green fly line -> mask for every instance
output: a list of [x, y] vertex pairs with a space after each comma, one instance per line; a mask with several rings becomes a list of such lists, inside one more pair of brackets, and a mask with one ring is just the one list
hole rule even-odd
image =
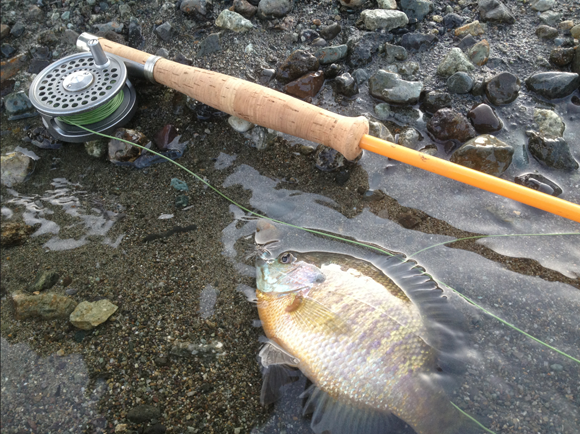
[[57, 117], [57, 119], [70, 125], [81, 127], [84, 125], [88, 125], [102, 121], [114, 113], [121, 105], [124, 99], [124, 92], [122, 89], [121, 92], [117, 93], [114, 97], [106, 103], [101, 105], [95, 109], [74, 115]]
[[[377, 247], [365, 243], [347, 239], [342, 237], [311, 229], [305, 228], [265, 216], [251, 210], [236, 202], [189, 169], [184, 166], [157, 152], [126, 140], [93, 131], [79, 124], [70, 122], [71, 124], [79, 127], [89, 132], [103, 137], [122, 141], [140, 148], [144, 149], [153, 154], [161, 157], [169, 161], [207, 186], [214, 192], [242, 210], [259, 218], [265, 219], [278, 224], [345, 242], [378, 251], [378, 252], [392, 256], [392, 254]], [[442, 282], [435, 280], [439, 283], [449, 288], [474, 306], [502, 323], [550, 349], [580, 364], [579, 360], [527, 333], [506, 321], [493, 314], [466, 296]], [[498, 235], [478, 236], [462, 238], [437, 244], [414, 253], [413, 256], [430, 248], [466, 239], [483, 238], [496, 236], [533, 236], [580, 235], [580, 233], [554, 233], [552, 234], [528, 234]]]

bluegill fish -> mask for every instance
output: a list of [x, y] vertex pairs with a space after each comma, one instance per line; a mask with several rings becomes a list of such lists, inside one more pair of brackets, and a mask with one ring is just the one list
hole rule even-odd
[[307, 392], [306, 408], [314, 411], [311, 425], [314, 432], [372, 434], [385, 433], [402, 420], [420, 434], [452, 434], [481, 432], [477, 426], [453, 407], [441, 381], [441, 354], [454, 352], [462, 335], [453, 330], [453, 310], [433, 280], [414, 261], [405, 261], [398, 257], [382, 257], [373, 263], [339, 254], [286, 252], [272, 259], [265, 252], [257, 261], [257, 297], [259, 314], [268, 342], [259, 355], [264, 365], [286, 365], [298, 368], [314, 385]]

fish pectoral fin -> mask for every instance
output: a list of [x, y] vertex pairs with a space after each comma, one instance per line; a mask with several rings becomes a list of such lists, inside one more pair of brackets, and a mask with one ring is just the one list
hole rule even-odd
[[381, 434], [393, 432], [398, 432], [404, 428], [405, 423], [390, 412], [376, 409], [360, 404], [348, 403], [332, 396], [313, 385], [302, 394], [300, 398], [307, 398], [303, 408], [303, 415], [312, 414], [311, 427], [314, 433], [319, 434], [326, 431], [335, 434], [350, 434], [354, 433], [367, 434]]
[[346, 322], [335, 313], [331, 311], [328, 307], [309, 297], [303, 297], [298, 305], [295, 305], [296, 299], [292, 304], [292, 308], [289, 312], [296, 324], [308, 330], [322, 330], [328, 333], [335, 333], [342, 334], [347, 332], [349, 328]]
[[292, 367], [296, 367], [300, 364], [300, 360], [280, 347], [280, 346], [269, 340], [261, 349], [258, 355], [260, 362], [263, 367], [267, 368], [272, 365], [287, 365]]

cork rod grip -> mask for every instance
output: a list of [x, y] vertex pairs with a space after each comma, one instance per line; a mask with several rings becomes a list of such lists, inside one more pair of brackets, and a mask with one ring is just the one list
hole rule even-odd
[[[350, 160], [356, 158], [361, 152], [359, 142], [369, 129], [367, 120], [363, 117], [348, 117], [336, 114], [277, 91], [254, 83], [215, 72], [184, 65], [161, 58], [156, 62], [153, 72], [156, 81], [217, 109], [259, 125], [333, 148]], [[151, 55], [101, 38], [100, 43], [105, 51], [144, 65]]]

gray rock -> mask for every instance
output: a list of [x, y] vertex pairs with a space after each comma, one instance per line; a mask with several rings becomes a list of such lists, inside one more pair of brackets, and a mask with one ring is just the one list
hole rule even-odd
[[346, 44], [344, 45], [325, 47], [318, 49], [313, 55], [318, 59], [320, 64], [329, 64], [334, 63], [346, 57], [347, 56], [348, 48]]
[[422, 136], [418, 131], [411, 127], [408, 127], [401, 131], [399, 135], [398, 142], [399, 145], [404, 146], [411, 149], [417, 149], [420, 141], [424, 140]]
[[101, 24], [95, 24], [95, 26], [98, 30], [100, 32], [105, 32], [103, 33], [109, 32], [122, 33], [124, 28], [124, 24], [116, 21], [112, 21], [107, 23]]
[[169, 22], [165, 22], [165, 23], [155, 28], [154, 32], [157, 36], [159, 38], [164, 41], [169, 41], [172, 37], [173, 36], [172, 27], [170, 23]]
[[439, 65], [437, 69], [437, 74], [446, 77], [448, 77], [456, 73], [461, 71], [466, 72], [470, 72], [474, 71], [475, 67], [469, 60], [460, 48], [454, 47], [456, 48], [452, 48], [445, 58]]
[[74, 326], [83, 330], [90, 330], [105, 322], [112, 315], [117, 311], [118, 307], [105, 298], [95, 302], [82, 301], [70, 315], [70, 321]]
[[320, 30], [320, 34], [325, 40], [329, 41], [333, 39], [341, 32], [342, 28], [339, 23], [334, 23], [328, 26], [322, 27]]
[[423, 88], [423, 83], [418, 81], [408, 81], [401, 79], [398, 74], [390, 73], [383, 70], [380, 70], [372, 76], [369, 81], [369, 91], [372, 95], [389, 103], [406, 104], [413, 104], [417, 102]]
[[63, 34], [62, 39], [63, 42], [68, 45], [71, 46], [75, 45], [79, 35], [78, 33], [71, 29], [66, 29]]
[[468, 141], [452, 154], [450, 161], [494, 176], [499, 176], [505, 172], [511, 163], [514, 151], [513, 147], [503, 142], [491, 135], [484, 134]]
[[26, 93], [22, 92], [15, 92], [10, 94], [5, 98], [4, 102], [4, 106], [8, 115], [9, 113], [8, 119], [9, 121], [28, 118], [37, 116], [38, 113], [30, 101]]
[[383, 9], [391, 10], [395, 10], [397, 9], [397, 5], [396, 0], [377, 0], [377, 2], [378, 8]]
[[233, 129], [238, 132], [243, 133], [248, 131], [255, 126], [254, 125], [254, 124], [250, 122], [235, 116], [231, 116], [228, 118], [228, 122]]
[[265, 128], [260, 126], [256, 126], [249, 132], [244, 134], [244, 137], [248, 138], [258, 150], [264, 150], [273, 143], [277, 136], [276, 132]]
[[29, 156], [19, 152], [14, 152], [1, 156], [0, 173], [0, 182], [7, 187], [12, 187], [13, 185], [21, 183], [27, 180], [34, 171], [35, 164], [35, 160]]
[[349, 97], [353, 96], [359, 92], [358, 85], [355, 79], [348, 73], [345, 73], [335, 78], [337, 86], [337, 91], [342, 94]]
[[504, 4], [498, 0], [478, 0], [480, 16], [481, 21], [487, 21], [512, 24], [515, 23], [515, 18]]
[[528, 88], [532, 91], [547, 99], [563, 98], [569, 95], [577, 89], [580, 84], [580, 76], [578, 73], [558, 72], [546, 72], [542, 73], [538, 73], [531, 76], [525, 81]]
[[155, 52], [155, 55], [160, 57], [167, 58], [169, 57], [169, 52], [166, 48], [162, 47]]
[[398, 60], [398, 61], [402, 61], [407, 59], [408, 55], [407, 51], [404, 47], [387, 43], [385, 43], [384, 47], [384, 51], [386, 58], [387, 63], [393, 63]]
[[542, 12], [540, 15], [540, 21], [549, 26], [554, 26], [558, 24], [561, 20], [563, 15], [559, 12], [553, 11], [554, 10], [550, 10], [548, 11]]
[[523, 185], [529, 188], [557, 197], [563, 193], [562, 189], [554, 182], [542, 175], [537, 173], [528, 173], [515, 177], [514, 181], [517, 184]]
[[316, 149], [314, 156], [315, 166], [318, 169], [325, 172], [332, 172], [339, 171], [345, 168], [346, 160], [343, 155], [334, 149], [323, 145], [319, 145]]
[[34, 283], [27, 288], [27, 291], [30, 292], [43, 291], [51, 288], [58, 282], [59, 276], [58, 272], [52, 271], [46, 271], [39, 273]]
[[378, 119], [382, 120], [386, 120], [392, 115], [391, 106], [387, 103], [378, 103], [374, 108], [375, 114]]
[[225, 9], [219, 15], [215, 22], [215, 26], [222, 28], [234, 31], [235, 32], [245, 32], [250, 30], [254, 28], [253, 24], [248, 20], [241, 15], [235, 12]]
[[180, 10], [186, 15], [194, 15], [194, 16], [198, 14], [204, 16], [207, 14], [207, 0], [183, 0], [180, 5]]
[[450, 93], [458, 94], [462, 94], [469, 93], [473, 86], [473, 80], [467, 73], [463, 72], [458, 72], [450, 76], [447, 80], [447, 86]]
[[379, 29], [389, 31], [397, 28], [406, 26], [409, 21], [407, 15], [400, 11], [377, 9], [372, 10], [363, 10], [360, 16], [366, 29], [373, 31]]
[[448, 13], [450, 14], [446, 14], [443, 18], [443, 25], [448, 29], [453, 29], [459, 27], [464, 23], [467, 18], [454, 13]]
[[410, 22], [414, 22], [421, 21], [433, 10], [433, 3], [428, 0], [400, 0], [400, 6], [401, 10], [409, 17]]
[[191, 356], [210, 359], [224, 356], [225, 354], [223, 342], [214, 341], [209, 344], [197, 344], [187, 341], [175, 341], [170, 351], [170, 354], [179, 357], [193, 357]]
[[468, 56], [471, 61], [475, 64], [479, 66], [484, 65], [488, 61], [490, 50], [490, 46], [488, 41], [484, 39], [471, 47], [468, 51]]
[[18, 38], [24, 33], [26, 29], [24, 25], [20, 22], [16, 22], [12, 27], [10, 31], [10, 33], [13, 37]]
[[421, 110], [426, 112], [432, 114], [443, 108], [450, 108], [452, 104], [452, 98], [449, 93], [436, 91], [427, 92], [421, 104]]
[[58, 319], [63, 319], [68, 318], [70, 314], [75, 308], [78, 303], [68, 297], [50, 292], [46, 292], [39, 295], [27, 295], [23, 293], [17, 293], [13, 294], [12, 299], [16, 318], [20, 320], [31, 318], [36, 318], [45, 320]]
[[518, 97], [521, 86], [521, 83], [519, 78], [513, 74], [507, 72], [503, 72], [498, 74], [486, 81], [486, 97], [495, 105], [502, 105], [511, 103]]
[[352, 74], [358, 85], [360, 85], [365, 82], [369, 79], [369, 73], [364, 69], [356, 69]]
[[558, 35], [558, 30], [555, 28], [551, 27], [547, 25], [542, 25], [538, 26], [535, 32], [539, 39], [546, 39], [550, 40], [556, 38]]
[[134, 407], [128, 411], [126, 416], [128, 420], [134, 423], [143, 423], [148, 422], [154, 419], [161, 419], [161, 411], [156, 407], [148, 405], [140, 405], [135, 407]]
[[577, 73], [575, 74], [580, 74], [580, 49], [578, 48], [576, 48], [576, 52], [574, 58], [572, 62], [571, 68], [572, 72]]
[[401, 39], [401, 45], [407, 49], [407, 50], [422, 51], [429, 49], [438, 39], [435, 35], [431, 34], [417, 33], [405, 33]]
[[538, 126], [541, 134], [545, 135], [545, 136], [562, 137], [565, 129], [565, 125], [561, 118], [552, 110], [540, 109], [534, 109], [534, 120]]
[[580, 167], [572, 155], [568, 143], [561, 137], [547, 137], [532, 131], [525, 132], [529, 136], [528, 144], [528, 148], [530, 152], [535, 159], [549, 167], [556, 169], [571, 170], [576, 170]]
[[391, 142], [394, 142], [394, 138], [388, 128], [381, 122], [373, 121], [369, 121], [369, 135]]
[[219, 33], [214, 33], [205, 38], [199, 45], [196, 55], [198, 57], [202, 57], [209, 54], [220, 51], [221, 49]]
[[542, 12], [547, 10], [552, 9], [556, 2], [555, 0], [532, 0], [530, 4], [530, 5], [533, 10]]
[[261, 0], [258, 5], [258, 9], [257, 13], [259, 18], [268, 20], [277, 18], [281, 18], [287, 15], [292, 9], [294, 5], [294, 0]]
[[255, 15], [257, 11], [257, 6], [253, 5], [246, 0], [235, 0], [233, 5], [234, 7], [234, 11], [238, 13], [247, 19], [251, 19]]

